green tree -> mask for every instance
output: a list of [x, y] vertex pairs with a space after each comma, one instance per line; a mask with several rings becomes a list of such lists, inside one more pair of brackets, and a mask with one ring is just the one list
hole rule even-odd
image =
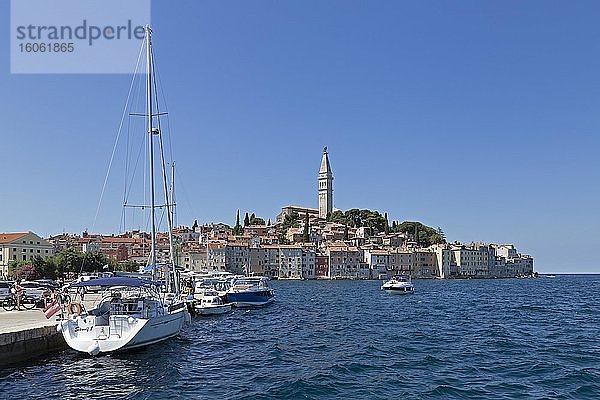
[[194, 220], [194, 222], [192, 226], [192, 230], [194, 230], [195, 231], [198, 226], [198, 221], [196, 220]]
[[310, 228], [309, 224], [310, 224], [309, 220], [309, 216], [308, 211], [306, 211], [304, 224], [303, 235], [303, 242], [306, 243], [310, 242], [310, 238], [309, 233]]
[[438, 227], [437, 229], [437, 233], [440, 239], [444, 241], [442, 242], [446, 242], [446, 238], [445, 234], [441, 228], [442, 227]]
[[36, 272], [36, 275], [41, 278], [56, 279], [57, 277], [55, 266], [53, 262], [53, 258], [49, 257], [46, 259], [38, 255], [37, 255], [32, 258], [31, 263], [32, 266]]
[[278, 229], [279, 240], [281, 244], [288, 244], [289, 242], [287, 239], [287, 232], [289, 228], [298, 228], [300, 223], [299, 222], [300, 217], [297, 212], [294, 211], [289, 214], [285, 215], [284, 220]]
[[335, 222], [357, 228], [360, 227], [371, 227], [377, 232], [385, 232], [386, 220], [378, 211], [351, 209], [344, 212], [337, 210], [330, 214], [327, 220], [331, 222]]
[[249, 217], [247, 212], [245, 213], [244, 222], [244, 227], [249, 225]]
[[334, 211], [328, 215], [327, 220], [329, 222], [331, 222], [343, 224], [347, 223], [346, 219], [345, 218], [344, 212], [340, 210], [336, 210]]
[[249, 220], [249, 225], [265, 225], [265, 223], [264, 219], [258, 217], [257, 218], [253, 212]]
[[243, 233], [243, 229], [240, 224], [240, 212], [238, 208], [237, 213], [236, 220], [236, 224], [233, 229], [232, 231], [233, 235], [240, 235]]
[[430, 227], [418, 222], [406, 221], [396, 225], [395, 232], [398, 232], [413, 236], [414, 241], [420, 246], [427, 247], [433, 244], [442, 243], [446, 243], [445, 238], [442, 238], [436, 229]]
[[299, 215], [297, 212], [293, 211], [285, 216], [282, 226], [287, 229], [288, 228], [292, 227], [294, 228], [298, 228], [299, 226]]

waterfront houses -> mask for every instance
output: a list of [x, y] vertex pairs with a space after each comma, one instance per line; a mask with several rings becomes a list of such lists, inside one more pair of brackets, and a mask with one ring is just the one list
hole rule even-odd
[[[277, 279], [382, 279], [396, 275], [409, 275], [414, 278], [430, 279], [435, 278], [500, 278], [532, 275], [534, 271], [533, 258], [528, 255], [520, 254], [513, 244], [455, 243], [434, 244], [428, 247], [419, 247], [404, 233], [374, 234], [368, 229], [348, 229], [340, 224], [315, 219], [310, 222], [309, 237], [311, 242], [303, 243], [303, 222], [299, 227], [288, 229], [294, 233], [281, 242], [280, 223], [269, 226], [248, 226], [241, 235], [232, 236], [227, 227], [219, 224], [201, 226], [195, 229], [180, 227], [173, 231], [177, 239], [178, 264], [195, 273], [230, 272], [236, 274], [262, 275]], [[80, 237], [76, 235], [62, 235], [50, 238], [48, 242], [38, 237], [21, 239], [16, 251], [9, 245], [3, 244], [2, 258], [4, 271], [8, 269], [5, 260], [38, 254], [35, 247], [22, 252], [20, 245], [40, 242], [40, 253], [52, 254], [57, 250], [70, 246], [82, 251], [96, 250], [120, 262], [134, 262], [143, 267], [147, 262], [146, 255], [150, 245], [147, 233], [133, 231], [114, 236], [93, 235], [86, 232]], [[167, 234], [158, 234], [157, 244], [159, 259], [164, 262], [168, 260]]]
[[37, 256], [44, 258], [54, 254], [54, 248], [51, 243], [32, 232], [20, 232], [16, 233], [0, 233], [0, 278], [5, 279], [9, 273], [9, 266], [11, 261], [31, 261]]

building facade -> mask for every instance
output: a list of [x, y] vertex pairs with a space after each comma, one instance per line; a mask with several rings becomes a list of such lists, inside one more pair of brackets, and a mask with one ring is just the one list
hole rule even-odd
[[9, 268], [10, 261], [32, 261], [37, 255], [44, 258], [54, 254], [54, 248], [51, 243], [32, 232], [24, 232], [22, 233], [0, 233], [0, 276], [4, 279], [8, 278]]

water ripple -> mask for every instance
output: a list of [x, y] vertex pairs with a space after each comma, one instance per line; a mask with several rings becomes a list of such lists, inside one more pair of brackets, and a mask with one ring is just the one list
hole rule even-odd
[[600, 398], [600, 372], [597, 360], [600, 353], [600, 280], [596, 277], [559, 276], [555, 279], [479, 281], [416, 281], [417, 292], [410, 296], [391, 296], [379, 291], [379, 282], [274, 282], [278, 298], [272, 306], [257, 310], [237, 310], [225, 316], [197, 319], [175, 340], [131, 352], [93, 358], [67, 350], [46, 356], [34, 362], [0, 370], [0, 393], [9, 398], [27, 393], [30, 399], [203, 399], [208, 398], [253, 399], [299, 398], [308, 399], [355, 399], [401, 397], [411, 399], [445, 399]]

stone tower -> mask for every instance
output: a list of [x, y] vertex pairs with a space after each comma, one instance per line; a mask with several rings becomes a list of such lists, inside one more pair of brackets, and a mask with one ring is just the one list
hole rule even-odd
[[333, 178], [327, 151], [327, 147], [324, 146], [321, 164], [318, 176], [318, 189], [319, 211], [319, 218], [325, 219], [333, 210]]

